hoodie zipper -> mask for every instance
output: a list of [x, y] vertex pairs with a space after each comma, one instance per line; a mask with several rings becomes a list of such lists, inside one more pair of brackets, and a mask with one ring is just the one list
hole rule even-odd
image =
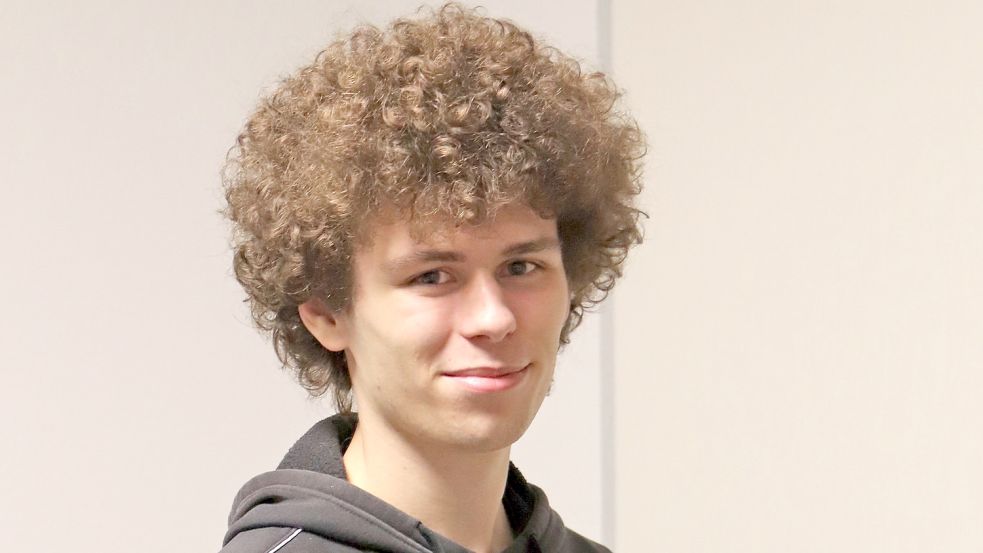
[[299, 528], [295, 528], [293, 531], [270, 549], [266, 553], [275, 553], [297, 536], [303, 530]]

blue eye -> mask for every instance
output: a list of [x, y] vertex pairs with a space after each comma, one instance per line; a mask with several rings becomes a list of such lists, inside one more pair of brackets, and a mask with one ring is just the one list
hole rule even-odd
[[508, 273], [512, 276], [520, 276], [529, 273], [539, 267], [535, 264], [528, 261], [513, 261], [508, 264]]
[[415, 277], [412, 282], [413, 284], [432, 285], [441, 284], [446, 281], [441, 279], [441, 275], [446, 275], [445, 271], [436, 270], [432, 270]]

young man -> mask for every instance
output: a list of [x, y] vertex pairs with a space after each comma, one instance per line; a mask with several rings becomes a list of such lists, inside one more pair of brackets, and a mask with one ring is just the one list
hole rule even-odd
[[385, 32], [365, 27], [327, 47], [312, 63], [284, 81], [249, 119], [232, 154], [226, 179], [227, 213], [235, 225], [235, 274], [246, 290], [257, 325], [271, 333], [278, 355], [313, 395], [332, 392], [339, 413], [318, 423], [292, 447], [277, 470], [252, 478], [236, 496], [223, 553], [374, 551], [401, 552], [591, 552], [608, 550], [565, 528], [540, 489], [526, 482], [509, 460], [510, 446], [526, 431], [551, 386], [556, 356], [587, 307], [601, 300], [619, 275], [627, 250], [639, 241], [638, 211], [631, 203], [639, 191], [642, 139], [633, 120], [611, 109], [619, 93], [602, 74], [583, 74], [576, 62], [541, 44], [509, 22], [490, 19], [453, 4], [415, 20], [397, 20]]

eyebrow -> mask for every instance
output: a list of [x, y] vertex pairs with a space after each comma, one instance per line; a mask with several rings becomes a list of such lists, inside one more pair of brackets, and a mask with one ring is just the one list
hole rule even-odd
[[[387, 272], [398, 273], [413, 265], [430, 262], [461, 262], [467, 258], [462, 252], [432, 249], [416, 251], [410, 254], [392, 260], [386, 263], [384, 267]], [[561, 246], [560, 241], [553, 237], [545, 237], [534, 240], [513, 244], [504, 249], [501, 253], [503, 257], [533, 253], [553, 249], [559, 250]]]
[[559, 239], [554, 237], [544, 237], [539, 239], [520, 243], [511, 246], [505, 249], [502, 253], [503, 256], [518, 255], [537, 252], [552, 249], [560, 250], [561, 246]]

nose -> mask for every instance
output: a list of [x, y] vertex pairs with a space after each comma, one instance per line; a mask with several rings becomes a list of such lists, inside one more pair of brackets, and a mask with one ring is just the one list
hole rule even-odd
[[487, 337], [492, 342], [501, 341], [515, 330], [517, 321], [514, 313], [507, 303], [500, 285], [494, 277], [482, 275], [476, 277], [469, 284], [462, 299], [458, 315], [460, 333], [467, 338]]

